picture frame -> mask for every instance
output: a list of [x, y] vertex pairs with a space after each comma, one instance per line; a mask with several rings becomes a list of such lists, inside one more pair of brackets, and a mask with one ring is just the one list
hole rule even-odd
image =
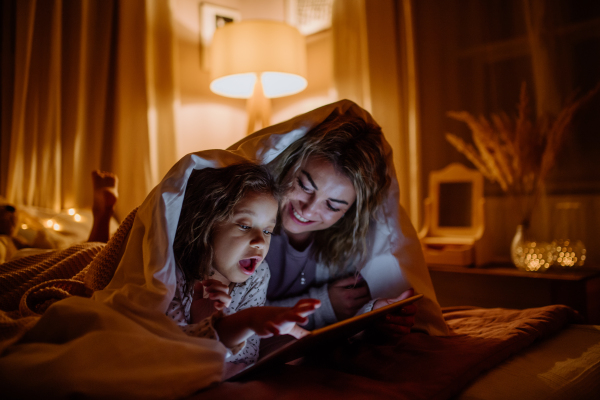
[[331, 26], [333, 0], [285, 0], [285, 15], [286, 23], [297, 28], [304, 36], [308, 36], [330, 28]]
[[199, 4], [200, 38], [200, 62], [203, 69], [208, 70], [208, 57], [207, 55], [214, 33], [218, 27], [228, 23], [241, 21], [241, 11], [232, 8], [221, 6], [206, 2], [202, 2]]

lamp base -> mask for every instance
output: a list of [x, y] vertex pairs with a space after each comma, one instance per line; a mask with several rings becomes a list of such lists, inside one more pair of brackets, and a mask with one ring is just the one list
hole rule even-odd
[[271, 109], [271, 100], [265, 96], [263, 90], [260, 78], [256, 80], [253, 95], [247, 101], [247, 108], [248, 120], [247, 133], [248, 135], [258, 130], [266, 127], [270, 125]]

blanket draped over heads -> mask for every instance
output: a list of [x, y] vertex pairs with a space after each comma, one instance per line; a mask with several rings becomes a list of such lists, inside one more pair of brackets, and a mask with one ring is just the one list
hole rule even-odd
[[[111, 281], [103, 290], [95, 291], [91, 298], [72, 297], [53, 304], [19, 342], [6, 349], [0, 360], [0, 376], [9, 376], [4, 372], [11, 371], [11, 380], [0, 378], [2, 385], [9, 384], [8, 390], [22, 387], [26, 379], [29, 390], [23, 397], [42, 391], [62, 397], [77, 393], [92, 397], [125, 397], [168, 398], [185, 396], [220, 380], [222, 376], [225, 348], [220, 342], [186, 336], [165, 314], [176, 290], [176, 267], [173, 244], [188, 179], [194, 169], [219, 168], [244, 161], [251, 161], [263, 164], [270, 162], [286, 148], [333, 114], [353, 113], [374, 124], [373, 119], [367, 112], [350, 101], [342, 100], [256, 132], [225, 150], [212, 150], [189, 154], [176, 163], [138, 208], [123, 255]], [[383, 140], [391, 185], [387, 199], [371, 223], [368, 240], [369, 248], [361, 273], [367, 282], [373, 297], [394, 297], [410, 287], [426, 296], [420, 301], [416, 327], [439, 336], [448, 332], [436, 299], [415, 231], [399, 202], [398, 186], [392, 162], [391, 147]]]
[[[176, 282], [176, 265], [172, 246], [175, 235], [188, 178], [193, 170], [209, 167], [218, 168], [248, 160], [262, 164], [269, 163], [291, 144], [306, 134], [334, 113], [359, 116], [368, 122], [376, 124], [368, 112], [349, 100], [342, 100], [322, 107], [279, 124], [268, 127], [253, 134], [224, 150], [212, 150], [189, 154], [172, 167], [163, 180], [149, 195], [138, 211], [123, 258], [110, 284], [102, 291], [96, 292], [92, 298], [114, 305], [135, 303], [165, 312], [174, 295]], [[369, 253], [364, 259], [363, 265], [357, 265], [368, 284], [372, 298], [392, 298], [412, 287], [416, 293], [422, 293], [426, 296], [419, 301], [415, 327], [436, 335], [447, 334], [448, 330], [441, 313], [416, 233], [406, 213], [399, 203], [399, 190], [392, 159], [391, 146], [383, 139], [384, 151], [391, 181], [388, 195], [378, 214], [373, 219], [369, 230], [368, 243]], [[130, 268], [142, 264], [143, 268]]]

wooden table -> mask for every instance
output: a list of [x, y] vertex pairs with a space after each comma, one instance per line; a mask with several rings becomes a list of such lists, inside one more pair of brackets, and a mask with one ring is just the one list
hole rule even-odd
[[588, 267], [573, 270], [551, 269], [542, 273], [520, 271], [511, 264], [492, 264], [477, 268], [446, 265], [429, 265], [429, 269], [438, 300], [442, 307], [467, 305], [491, 308], [497, 307], [519, 309], [538, 307], [555, 304], [565, 304], [579, 311], [587, 323], [600, 325], [600, 269]]

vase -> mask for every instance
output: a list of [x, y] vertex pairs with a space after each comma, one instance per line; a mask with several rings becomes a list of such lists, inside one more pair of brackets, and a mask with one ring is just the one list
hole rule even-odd
[[514, 237], [511, 244], [511, 257], [513, 262], [518, 269], [529, 272], [545, 272], [555, 261], [557, 257], [557, 248], [556, 243], [536, 240], [529, 231], [528, 223], [523, 223], [518, 226]]

